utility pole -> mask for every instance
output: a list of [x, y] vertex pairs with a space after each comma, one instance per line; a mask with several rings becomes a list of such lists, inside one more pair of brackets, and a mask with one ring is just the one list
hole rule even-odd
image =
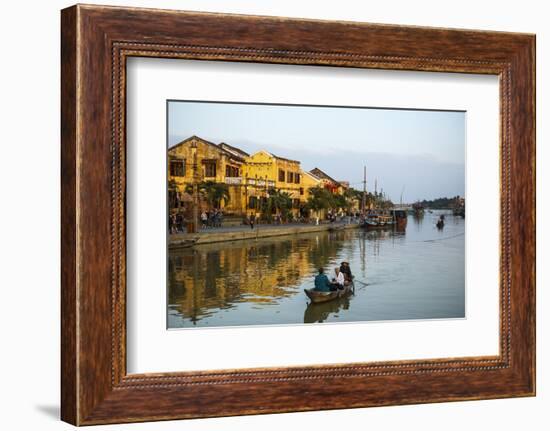
[[375, 208], [379, 207], [378, 206], [378, 200], [377, 183], [377, 178], [375, 178], [375, 185], [374, 198]]
[[367, 183], [366, 176], [366, 164], [364, 167], [364, 171], [363, 190], [362, 200], [361, 207], [361, 211], [364, 218], [366, 206], [366, 181]]
[[246, 215], [248, 211], [248, 174], [247, 172], [244, 179], [245, 183], [244, 185], [245, 191], [245, 202], [244, 209], [245, 207], [244, 213], [246, 217]]
[[198, 169], [197, 150], [197, 146], [194, 141], [191, 146], [193, 165], [193, 181], [192, 179], [193, 191], [193, 233], [197, 233], [199, 224], [199, 193], [198, 189], [199, 175]]

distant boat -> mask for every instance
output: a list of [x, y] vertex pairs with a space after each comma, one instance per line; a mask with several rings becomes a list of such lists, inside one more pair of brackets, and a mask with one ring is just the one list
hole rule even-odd
[[444, 215], [441, 215], [436, 224], [436, 226], [439, 230], [443, 229], [444, 225]]
[[465, 209], [464, 207], [460, 207], [458, 208], [454, 208], [453, 211], [453, 215], [455, 216], [459, 216], [463, 218], [465, 218]]
[[424, 206], [419, 202], [417, 202], [413, 204], [412, 207], [415, 213], [415, 215], [422, 215], [424, 212]]

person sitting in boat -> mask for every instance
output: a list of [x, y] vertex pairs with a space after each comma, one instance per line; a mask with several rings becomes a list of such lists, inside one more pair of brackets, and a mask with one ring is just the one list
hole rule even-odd
[[341, 272], [340, 268], [336, 267], [335, 270], [335, 276], [333, 280], [333, 284], [340, 290], [344, 289], [345, 285], [345, 278], [344, 273]]
[[334, 291], [338, 288], [332, 284], [329, 280], [327, 276], [324, 272], [324, 268], [320, 267], [318, 271], [318, 275], [315, 278], [314, 282], [315, 286], [314, 289], [315, 291], [326, 292]]
[[350, 282], [351, 282], [353, 278], [352, 276], [351, 269], [349, 263], [344, 261], [345, 262], [342, 262], [339, 271], [340, 269], [340, 273], [343, 273], [345, 280], [345, 281]]
[[441, 215], [439, 219], [436, 224], [436, 226], [439, 230], [443, 229], [444, 225], [444, 215]]

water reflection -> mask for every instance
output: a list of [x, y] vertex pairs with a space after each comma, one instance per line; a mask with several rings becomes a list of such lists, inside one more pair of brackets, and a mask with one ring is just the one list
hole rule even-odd
[[321, 323], [327, 320], [331, 313], [335, 318], [339, 318], [338, 313], [342, 310], [349, 310], [350, 306], [350, 296], [336, 299], [332, 301], [323, 303], [308, 303], [304, 313], [304, 323]]
[[[406, 232], [349, 230], [270, 238], [250, 242], [239, 241], [206, 245], [170, 252], [168, 266], [168, 325], [172, 328], [191, 327], [278, 324], [421, 318], [464, 317], [464, 219], [447, 216], [444, 231], [438, 231], [434, 225], [439, 212], [425, 215], [421, 221], [411, 223], [411, 215]], [[355, 295], [323, 304], [309, 304], [302, 289], [313, 287], [313, 278], [318, 267], [323, 266], [332, 274], [333, 268], [344, 260], [349, 262], [358, 281]]]

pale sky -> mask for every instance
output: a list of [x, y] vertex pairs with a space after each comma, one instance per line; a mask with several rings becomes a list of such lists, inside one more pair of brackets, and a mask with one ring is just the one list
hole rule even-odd
[[363, 165], [367, 165], [367, 189], [374, 190], [374, 180], [395, 203], [399, 202], [402, 191], [404, 202], [465, 194], [465, 112], [447, 111], [433, 111], [288, 105], [273, 105], [175, 101], [168, 101], [168, 145], [172, 146], [194, 134], [215, 143], [225, 142], [250, 153], [263, 149], [283, 157], [299, 160], [303, 169], [308, 170], [318, 167], [337, 180], [349, 181], [355, 188], [362, 189]]

